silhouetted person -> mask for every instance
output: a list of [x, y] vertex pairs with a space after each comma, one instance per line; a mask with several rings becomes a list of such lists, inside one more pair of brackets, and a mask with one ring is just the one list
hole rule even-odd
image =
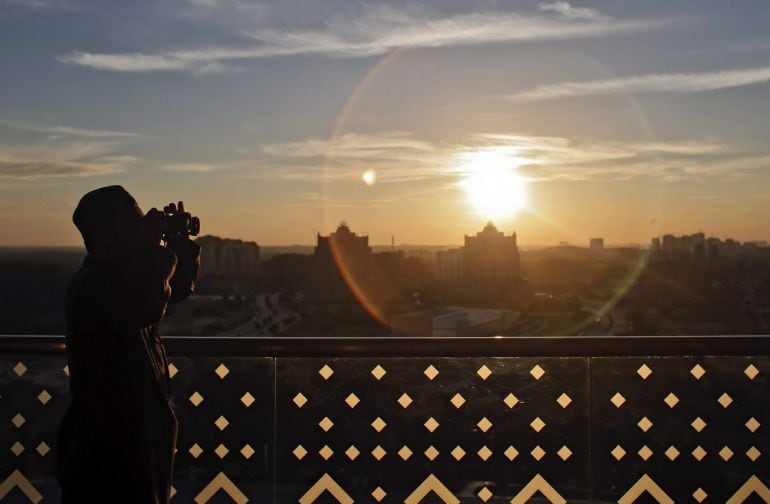
[[166, 355], [157, 329], [168, 304], [179, 301], [192, 294], [199, 264], [199, 246], [185, 236], [168, 242], [168, 248], [161, 245], [164, 215], [154, 208], [145, 215], [130, 194], [120, 186], [109, 186], [87, 193], [80, 201], [73, 215], [73, 221], [83, 237], [88, 253], [81, 268], [73, 277], [66, 295], [67, 334], [66, 341], [72, 401], [59, 430], [58, 462], [59, 478], [64, 503], [168, 503], [177, 431], [177, 421], [169, 403], [170, 385]]

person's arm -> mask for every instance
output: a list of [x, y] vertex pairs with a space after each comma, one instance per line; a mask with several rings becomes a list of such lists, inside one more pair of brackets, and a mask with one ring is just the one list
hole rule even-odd
[[177, 257], [176, 269], [170, 281], [171, 293], [170, 304], [176, 303], [185, 299], [195, 291], [195, 285], [200, 262], [200, 246], [195, 242], [187, 238], [175, 242], [169, 242], [168, 247]]

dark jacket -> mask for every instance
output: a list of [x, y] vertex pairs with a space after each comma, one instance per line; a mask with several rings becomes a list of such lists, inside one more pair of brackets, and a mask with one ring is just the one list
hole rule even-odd
[[89, 255], [71, 281], [66, 298], [67, 335], [66, 342], [72, 401], [60, 428], [58, 449], [60, 482], [64, 503], [97, 502], [168, 503], [177, 431], [177, 421], [170, 404], [170, 380], [166, 355], [157, 329], [168, 303], [181, 300], [193, 291], [199, 258], [197, 243], [190, 242], [188, 253], [179, 259], [169, 249], [159, 246], [119, 267]]

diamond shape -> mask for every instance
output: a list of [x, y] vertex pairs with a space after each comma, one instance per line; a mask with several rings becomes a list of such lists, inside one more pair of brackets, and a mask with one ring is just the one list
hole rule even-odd
[[546, 453], [540, 446], [536, 446], [530, 453], [534, 459], [535, 458], [537, 461], [541, 460]]
[[664, 400], [664, 401], [670, 408], [674, 408], [678, 403], [679, 402], [679, 398], [673, 393], [669, 393]]
[[753, 417], [751, 417], [746, 423], [745, 425], [747, 429], [751, 431], [752, 433], [756, 431], [760, 426], [760, 423]]
[[302, 408], [308, 401], [308, 400], [301, 392], [294, 396], [292, 400], [294, 404], [295, 404], [297, 408]]
[[542, 367], [538, 366], [540, 365], [536, 365], [530, 370], [530, 374], [537, 380], [539, 380], [545, 373], [545, 372]]
[[439, 425], [439, 423], [432, 417], [430, 417], [424, 424], [425, 428], [430, 432], [434, 432]]
[[24, 447], [21, 443], [17, 442], [12, 445], [11, 450], [17, 457], [23, 452], [25, 448]]
[[428, 378], [429, 380], [433, 380], [439, 373], [439, 372], [433, 365], [429, 365], [424, 371], [424, 373]]
[[11, 420], [15, 427], [20, 428], [26, 421], [26, 419], [19, 413], [18, 413]]
[[513, 446], [509, 446], [504, 452], [504, 455], [511, 461], [512, 461], [518, 456], [519, 452]]
[[[170, 377], [173, 378], [177, 371], [173, 364], [169, 364], [168, 369], [169, 369]], [[64, 373], [68, 376], [69, 376], [69, 369], [68, 365], [65, 365], [63, 369], [62, 369]]]
[[697, 417], [691, 424], [691, 425], [697, 432], [701, 432], [706, 426], [707, 425], [705, 421], [704, 421], [699, 417]]
[[346, 398], [345, 401], [347, 405], [351, 408], [355, 408], [360, 402], [360, 400], [354, 393], [350, 393]]
[[637, 426], [644, 432], [646, 432], [652, 427], [653, 423], [645, 416], [637, 423]]
[[333, 374], [334, 373], [333, 369], [326, 364], [318, 371], [318, 372], [324, 380], [328, 380]]
[[562, 446], [557, 452], [557, 455], [565, 461], [571, 456], [573, 452], [565, 445], [566, 446]]
[[385, 421], [384, 421], [379, 417], [377, 417], [371, 424], [371, 425], [377, 432], [381, 432], [386, 426], [387, 425]]
[[220, 364], [216, 369], [215, 372], [219, 377], [220, 379], [224, 379], [229, 372], [229, 370], [224, 364]]
[[637, 370], [637, 374], [645, 380], [652, 374], [652, 371], [646, 364], [642, 364]]
[[307, 451], [302, 445], [298, 445], [292, 452], [295, 457], [299, 460], [301, 460], [306, 456], [307, 452]]
[[700, 380], [702, 376], [707, 372], [705, 370], [700, 364], [696, 364], [690, 371], [691, 374], [698, 380]]
[[492, 372], [486, 365], [482, 365], [477, 371], [477, 373], [481, 378], [482, 380], [486, 380], [492, 373]]
[[223, 431], [229, 425], [229, 421], [223, 416], [221, 416], [215, 421], [215, 425], [220, 429], [218, 430]]
[[324, 460], [328, 460], [334, 453], [332, 449], [327, 445], [325, 445], [319, 450], [319, 454]]
[[674, 461], [680, 454], [679, 450], [674, 446], [672, 445], [663, 453], [672, 461]]
[[486, 502], [492, 497], [493, 493], [485, 486], [477, 493], [477, 496], [484, 502]]
[[625, 402], [626, 400], [618, 391], [610, 400], [615, 407], [620, 408]]
[[625, 456], [626, 452], [620, 445], [617, 445], [611, 452], [611, 453], [615, 459], [619, 461], [620, 460]]
[[694, 491], [692, 495], [692, 496], [696, 501], [700, 503], [704, 501], [708, 495], [703, 489], [699, 487], [699, 488]]
[[466, 452], [458, 445], [451, 451], [451, 455], [458, 461], [459, 461], [465, 456]]
[[387, 453], [382, 447], [378, 445], [371, 453], [378, 461], [382, 459], [386, 454]]
[[197, 459], [203, 451], [201, 447], [196, 443], [190, 447], [188, 451], [193, 457], [193, 458]]
[[398, 451], [398, 455], [405, 461], [409, 459], [413, 453], [411, 449], [407, 448], [409, 447], [405, 445]]
[[756, 461], [756, 460], [761, 454], [761, 453], [756, 447], [752, 446], [746, 453], [747, 457], [752, 460], [752, 462]]
[[424, 453], [427, 458], [432, 461], [439, 455], [439, 453], [437, 449], [431, 445]]
[[488, 458], [492, 455], [492, 451], [488, 448], [485, 445], [481, 447], [477, 453], [478, 456], [484, 461], [488, 460]]
[[203, 396], [201, 395], [196, 391], [189, 397], [189, 401], [196, 407], [204, 400]]
[[530, 424], [531, 428], [533, 429], [537, 432], [539, 432], [544, 428], [546, 424], [538, 417], [536, 417]]
[[381, 366], [379, 364], [372, 369], [371, 373], [377, 380], [381, 380], [382, 377], [386, 374], [386, 370]]
[[481, 432], [486, 432], [491, 428], [492, 424], [486, 417], [483, 417], [477, 424], [477, 426], [483, 431]]
[[378, 486], [371, 494], [374, 499], [378, 502], [385, 498], [387, 494], [382, 488]]
[[729, 407], [733, 400], [727, 393], [724, 393], [719, 397], [718, 402], [725, 408]]
[[220, 444], [214, 451], [219, 458], [222, 459], [229, 453], [229, 450], [222, 444]]
[[360, 453], [358, 449], [353, 445], [351, 445], [345, 452], [346, 455], [351, 461], [356, 459], [359, 455]]
[[50, 448], [46, 443], [41, 441], [36, 448], [36, 450], [41, 456], [45, 456], [50, 450]]
[[557, 400], [557, 402], [562, 408], [566, 408], [572, 401], [572, 400], [566, 393], [562, 393]]
[[324, 417], [319, 423], [318, 425], [326, 432], [327, 432], [332, 428], [334, 424], [328, 417]]
[[458, 393], [456, 393], [452, 398], [450, 401], [454, 406], [458, 409], [466, 402], [462, 395]]
[[692, 452], [693, 457], [697, 460], [700, 461], [705, 457], [707, 453], [701, 446], [697, 446]]
[[246, 459], [248, 460], [255, 452], [255, 451], [249, 444], [245, 444], [240, 451], [241, 455]]
[[724, 446], [718, 453], [723, 460], [727, 461], [732, 457], [734, 453], [728, 446]]
[[514, 394], [510, 393], [505, 397], [504, 402], [509, 408], [513, 408], [519, 401], [517, 397]]
[[759, 374], [759, 370], [752, 364], [748, 364], [750, 365], [744, 370], [744, 372], [749, 379], [752, 380]]
[[246, 392], [241, 398], [240, 400], [244, 406], [249, 407], [255, 402], [255, 398], [248, 392]]
[[397, 401], [403, 408], [407, 408], [413, 401], [409, 395], [405, 393], [403, 393], [399, 398]]
[[40, 402], [44, 405], [45, 405], [49, 402], [52, 397], [46, 390], [43, 390], [37, 397]]
[[12, 368], [16, 375], [20, 377], [29, 369], [21, 362], [19, 362]]
[[638, 451], [638, 455], [645, 461], [649, 459], [649, 458], [653, 453], [651, 449], [647, 446], [645, 445]]

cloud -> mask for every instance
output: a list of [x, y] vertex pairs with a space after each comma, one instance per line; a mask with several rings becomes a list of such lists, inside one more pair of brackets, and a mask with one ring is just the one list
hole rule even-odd
[[84, 129], [61, 125], [40, 125], [23, 122], [5, 121], [0, 121], [0, 126], [4, 126], [17, 129], [49, 134], [54, 136], [75, 137], [94, 139], [131, 138], [140, 136], [135, 133], [123, 131], [104, 130]]
[[137, 161], [135, 157], [115, 154], [115, 150], [120, 144], [114, 141], [92, 141], [62, 142], [58, 141], [31, 145], [0, 145], [0, 179], [36, 180], [44, 178], [82, 177], [103, 175], [122, 172], [129, 165]]
[[545, 12], [551, 11], [556, 13], [566, 19], [596, 19], [602, 17], [601, 13], [595, 9], [574, 7], [565, 1], [558, 1], [551, 3], [542, 3], [538, 5], [538, 11]]
[[195, 163], [177, 163], [173, 164], [169, 164], [161, 167], [164, 171], [175, 172], [205, 173], [218, 170], [222, 168], [221, 166], [216, 166], [211, 164]]
[[39, 161], [8, 161], [0, 160], [0, 179], [23, 179], [28, 180], [33, 179], [57, 177], [78, 177], [103, 175], [121, 172], [120, 165], [105, 163], [88, 163], [66, 162], [47, 161], [43, 160]]
[[556, 10], [559, 16], [505, 12], [462, 14], [439, 17], [416, 16], [403, 11], [390, 8], [374, 8], [357, 17], [332, 17], [322, 29], [256, 29], [245, 34], [250, 42], [242, 47], [211, 47], [199, 49], [151, 52], [111, 53], [95, 53], [78, 51], [58, 57], [60, 61], [94, 69], [123, 72], [178, 71], [214, 72], [223, 71], [225, 62], [297, 55], [320, 55], [344, 58], [377, 56], [399, 48], [425, 48], [455, 46], [475, 46], [492, 43], [594, 37], [657, 28], [662, 24], [653, 20], [631, 21], [617, 21], [589, 9], [576, 9], [558, 2], [546, 10]]
[[625, 93], [660, 92], [695, 92], [751, 85], [770, 81], [770, 67], [758, 67], [747, 69], [702, 73], [653, 74], [602, 80], [575, 82], [563, 82], [555, 84], [544, 85], [510, 96], [517, 101], [537, 101], [570, 97]]

